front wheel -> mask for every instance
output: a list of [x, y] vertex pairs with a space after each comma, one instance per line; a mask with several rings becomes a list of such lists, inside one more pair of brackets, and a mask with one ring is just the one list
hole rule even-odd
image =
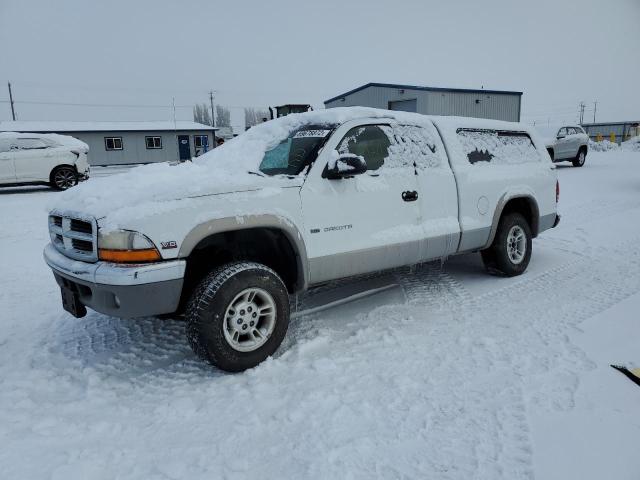
[[77, 185], [78, 181], [78, 175], [74, 168], [67, 166], [61, 166], [54, 169], [52, 173], [50, 178], [52, 187], [58, 190], [66, 190], [71, 187]]
[[491, 246], [487, 249], [481, 252], [482, 258], [487, 270], [491, 273], [495, 273], [507, 276], [516, 276], [524, 273], [529, 263], [532, 249], [532, 238], [530, 226], [524, 217], [518, 213], [510, 213], [501, 217], [498, 227], [497, 233]]
[[581, 167], [585, 164], [586, 156], [586, 152], [584, 149], [580, 149], [576, 157], [572, 162], [574, 167]]
[[187, 306], [186, 315], [188, 340], [195, 353], [212, 364], [225, 371], [234, 372], [242, 371], [257, 365], [274, 353], [282, 342], [287, 331], [289, 319], [289, 297], [284, 283], [274, 271], [263, 265], [251, 262], [237, 262], [224, 265], [215, 269], [202, 281], [193, 294]]

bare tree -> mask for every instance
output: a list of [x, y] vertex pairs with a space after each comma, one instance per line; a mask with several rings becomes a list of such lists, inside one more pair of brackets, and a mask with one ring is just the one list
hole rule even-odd
[[212, 125], [211, 115], [208, 108], [206, 104], [198, 104], [193, 107], [193, 116], [194, 122], [200, 123], [206, 125]]
[[230, 110], [220, 105], [216, 105], [216, 127], [231, 127], [230, 114]]
[[262, 123], [264, 120], [269, 118], [268, 114], [265, 110], [259, 109], [255, 109], [250, 107], [244, 108], [245, 118], [245, 128], [249, 128], [258, 124]]

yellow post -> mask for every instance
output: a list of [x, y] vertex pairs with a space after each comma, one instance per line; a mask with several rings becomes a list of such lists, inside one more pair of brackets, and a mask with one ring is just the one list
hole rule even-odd
[[598, 142], [602, 142], [603, 141], [603, 137], [602, 134], [598, 133], [596, 137], [596, 141]]
[[614, 132], [610, 133], [610, 139], [611, 143], [616, 143], [616, 137], [614, 133], [612, 133]]

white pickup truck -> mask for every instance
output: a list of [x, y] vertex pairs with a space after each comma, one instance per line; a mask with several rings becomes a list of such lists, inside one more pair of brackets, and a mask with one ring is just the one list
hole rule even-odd
[[225, 145], [187, 164], [142, 166], [123, 175], [94, 179], [63, 194], [49, 218], [50, 242], [43, 254], [61, 288], [64, 308], [77, 317], [85, 316], [87, 307], [110, 316], [127, 317], [185, 313], [188, 339], [197, 354], [225, 371], [240, 371], [256, 365], [275, 352], [287, 333], [291, 295], [334, 280], [439, 259], [466, 252], [480, 252], [489, 272], [510, 276], [523, 274], [530, 260], [533, 237], [558, 224], [557, 203], [559, 194], [556, 172], [543, 143], [531, 128], [522, 124], [453, 117], [428, 117], [416, 114], [359, 108], [343, 108], [287, 116], [257, 126]]

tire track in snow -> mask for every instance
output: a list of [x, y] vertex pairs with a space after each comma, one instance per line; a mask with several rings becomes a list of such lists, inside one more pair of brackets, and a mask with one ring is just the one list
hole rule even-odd
[[[454, 280], [444, 280], [445, 287], [441, 288], [431, 283], [439, 277], [445, 279], [447, 274], [427, 269], [413, 278], [405, 279], [406, 290], [410, 304], [426, 306], [430, 311], [436, 304], [440, 307], [453, 304], [451, 328], [461, 335], [490, 338], [504, 338], [504, 329], [513, 330], [513, 345], [501, 345], [503, 359], [497, 362], [489, 360], [497, 353], [487, 349], [483, 359], [469, 352], [452, 356], [451, 361], [459, 363], [459, 371], [476, 368], [479, 362], [486, 362], [489, 368], [504, 370], [505, 375], [517, 374], [502, 392], [513, 392], [500, 402], [501, 408], [496, 414], [497, 429], [493, 433], [497, 455], [490, 455], [492, 448], [475, 448], [477, 468], [473, 474], [479, 473], [506, 478], [518, 475], [528, 479], [533, 476], [532, 451], [526, 414], [528, 404], [541, 408], [565, 410], [573, 406], [573, 395], [578, 385], [577, 371], [592, 368], [592, 364], [579, 349], [570, 344], [566, 334], [581, 322], [640, 291], [640, 253], [636, 247], [638, 239], [632, 239], [612, 248], [595, 248], [588, 257], [579, 257], [532, 277], [525, 275], [512, 284], [473, 298]], [[485, 462], [486, 458], [494, 458], [499, 466], [497, 470]], [[561, 381], [549, 381], [550, 375]], [[533, 391], [531, 395], [523, 393], [523, 386], [525, 391]], [[433, 295], [445, 296], [434, 300]]]

